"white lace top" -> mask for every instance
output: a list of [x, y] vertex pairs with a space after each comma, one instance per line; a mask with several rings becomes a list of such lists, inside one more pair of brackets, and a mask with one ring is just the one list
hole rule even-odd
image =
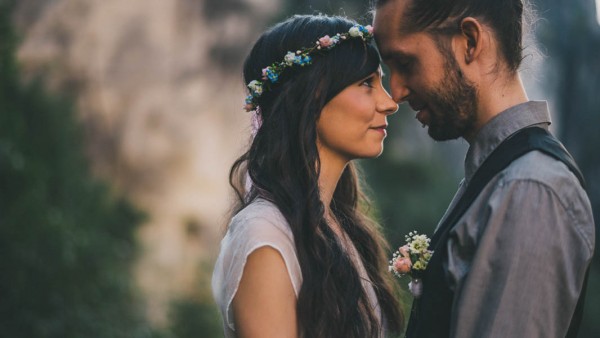
[[[226, 234], [221, 243], [220, 253], [215, 266], [212, 279], [212, 289], [214, 297], [222, 315], [225, 338], [236, 338], [235, 331], [233, 310], [231, 304], [239, 285], [247, 258], [256, 249], [266, 246], [270, 246], [279, 252], [283, 258], [297, 298], [302, 282], [302, 275], [299, 263], [297, 259], [293, 234], [287, 222], [276, 206], [270, 202], [262, 199], [257, 199], [232, 218]], [[381, 321], [381, 314], [374, 290], [370, 283], [365, 269], [361, 261], [357, 259], [358, 255], [353, 245], [345, 245], [358, 267], [359, 273], [363, 280], [363, 286], [376, 313]]]

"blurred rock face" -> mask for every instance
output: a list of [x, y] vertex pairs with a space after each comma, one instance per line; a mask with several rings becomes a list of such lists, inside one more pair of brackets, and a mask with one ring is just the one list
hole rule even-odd
[[164, 323], [169, 299], [193, 290], [197, 280], [199, 262], [214, 258], [232, 196], [227, 181], [229, 167], [248, 142], [248, 115], [242, 111], [244, 89], [241, 78], [241, 64], [252, 43], [280, 7], [279, 0], [20, 0], [15, 19], [22, 35], [22, 42], [18, 57], [28, 78], [42, 76], [49, 86], [61, 93], [74, 94], [87, 140], [87, 148], [94, 172], [100, 177], [109, 180], [117, 190], [129, 195], [135, 203], [149, 214], [149, 220], [139, 234], [142, 249], [136, 271], [137, 280], [148, 302], [149, 317], [159, 324]]

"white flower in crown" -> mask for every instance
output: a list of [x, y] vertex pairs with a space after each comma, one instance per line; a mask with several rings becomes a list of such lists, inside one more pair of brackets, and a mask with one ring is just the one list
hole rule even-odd
[[248, 111], [252, 111], [258, 107], [257, 100], [264, 92], [271, 89], [271, 84], [277, 83], [281, 74], [288, 68], [298, 66], [303, 67], [312, 64], [312, 54], [316, 52], [328, 50], [333, 48], [343, 41], [353, 38], [358, 38], [367, 43], [373, 38], [373, 30], [370, 25], [366, 26], [356, 25], [344, 33], [338, 33], [332, 36], [326, 35], [316, 40], [316, 43], [309, 47], [298, 49], [296, 52], [288, 51], [281, 62], [276, 62], [266, 67], [261, 70], [261, 79], [268, 85], [265, 87], [263, 82], [256, 80], [251, 81], [247, 86], [250, 92], [246, 99], [244, 108]]
[[349, 31], [350, 36], [354, 37], [358, 37], [363, 36], [363, 34], [360, 30], [358, 26], [353, 26]]
[[296, 54], [292, 52], [288, 52], [285, 56], [284, 58], [284, 62], [288, 65], [290, 66], [293, 65], [296, 59]]
[[262, 83], [261, 82], [257, 80], [254, 80], [250, 82], [247, 87], [250, 89], [253, 94], [253, 95], [258, 96], [262, 95], [263, 89]]

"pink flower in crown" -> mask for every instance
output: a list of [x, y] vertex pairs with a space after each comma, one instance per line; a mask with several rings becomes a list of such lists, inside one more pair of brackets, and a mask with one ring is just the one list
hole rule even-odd
[[330, 38], [329, 34], [324, 36], [318, 40], [321, 47], [326, 48], [331, 46], [334, 44], [334, 40]]
[[369, 34], [373, 34], [373, 27], [370, 25], [369, 25], [365, 26], [365, 27], [369, 33]]
[[404, 274], [405, 274], [411, 271], [412, 264], [409, 258], [405, 258], [403, 257], [404, 258], [399, 258], [395, 260], [393, 266], [397, 273]]
[[267, 80], [268, 78], [268, 73], [267, 75], [268, 67], [265, 68], [263, 68], [262, 71], [262, 78], [263, 80]]

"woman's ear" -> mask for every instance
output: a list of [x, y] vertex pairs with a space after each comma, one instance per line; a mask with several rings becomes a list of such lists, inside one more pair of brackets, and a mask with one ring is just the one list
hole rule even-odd
[[480, 22], [476, 19], [472, 17], [467, 17], [462, 20], [460, 25], [461, 35], [464, 41], [464, 60], [466, 64], [470, 64], [478, 58], [481, 53], [483, 49], [484, 39], [484, 31], [482, 26]]

